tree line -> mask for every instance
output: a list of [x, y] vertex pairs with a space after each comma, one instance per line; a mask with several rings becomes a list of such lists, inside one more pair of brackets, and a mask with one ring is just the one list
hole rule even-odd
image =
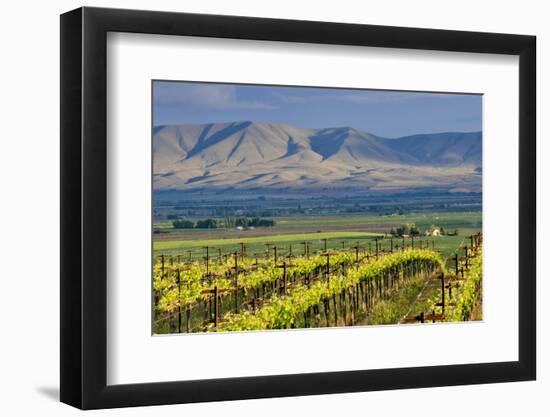
[[432, 235], [436, 230], [440, 236], [444, 235], [455, 236], [459, 233], [457, 229], [450, 231], [445, 230], [442, 226], [437, 226], [433, 225], [429, 228], [423, 233], [420, 230], [413, 222], [408, 224], [404, 224], [396, 228], [392, 228], [390, 231], [390, 234], [395, 237], [410, 236], [418, 236], [422, 234], [428, 235]]
[[196, 222], [184, 219], [180, 219], [172, 221], [172, 226], [176, 229], [205, 229], [228, 228], [243, 227], [241, 228], [260, 227], [271, 227], [275, 226], [275, 221], [270, 219], [266, 219], [258, 217], [251, 218], [243, 217], [242, 218], [219, 220], [211, 218], [196, 221]]

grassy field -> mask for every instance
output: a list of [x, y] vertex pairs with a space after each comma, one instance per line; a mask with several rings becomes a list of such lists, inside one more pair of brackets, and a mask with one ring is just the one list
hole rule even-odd
[[216, 249], [221, 247], [224, 252], [235, 250], [240, 250], [240, 244], [244, 243], [249, 254], [265, 252], [267, 243], [283, 247], [283, 250], [288, 251], [290, 244], [294, 245], [294, 250], [298, 253], [302, 247], [301, 242], [307, 241], [312, 243], [312, 252], [324, 248], [324, 243], [321, 239], [327, 239], [327, 248], [342, 247], [341, 241], [348, 242], [347, 247], [351, 243], [358, 241], [363, 242], [368, 239], [370, 241], [376, 236], [381, 236], [380, 234], [357, 232], [339, 232], [301, 233], [239, 238], [201, 239], [203, 240], [166, 240], [154, 242], [154, 250], [158, 253], [170, 254], [185, 253], [189, 250], [203, 253], [206, 246], [212, 247]]
[[423, 213], [398, 215], [376, 216], [353, 215], [343, 216], [319, 216], [297, 217], [284, 217], [276, 219], [277, 222], [275, 227], [289, 227], [287, 226], [300, 227], [309, 226], [322, 224], [327, 226], [334, 225], [376, 224], [393, 223], [414, 223], [421, 229], [427, 228], [434, 224], [445, 228], [451, 230], [455, 228], [480, 228], [482, 220], [481, 212], [435, 212], [433, 213]]
[[413, 280], [406, 286], [393, 293], [387, 300], [382, 300], [377, 303], [368, 318], [365, 324], [375, 325], [392, 324], [399, 323], [402, 318], [407, 315], [414, 316], [422, 312], [427, 312], [432, 305], [440, 299], [441, 291], [437, 280], [430, 280], [430, 278], [420, 276]]
[[[276, 224], [273, 228], [302, 227], [330, 226], [351, 225], [373, 225], [391, 223], [414, 223], [421, 229], [428, 228], [433, 224], [450, 230], [463, 228], [480, 229], [482, 224], [482, 213], [479, 211], [471, 212], [441, 212], [375, 216], [371, 215], [313, 216], [303, 216], [281, 217], [275, 218]], [[166, 231], [176, 231], [172, 226], [171, 221], [165, 220], [159, 220], [154, 222], [154, 227]], [[190, 229], [184, 231], [188, 233], [200, 232], [200, 229]]]
[[[266, 244], [277, 245], [279, 255], [286, 255], [292, 250], [294, 254], [302, 254], [304, 249], [302, 242], [310, 242], [310, 254], [324, 250], [325, 243], [322, 239], [327, 239], [326, 249], [349, 248], [357, 243], [374, 252], [374, 238], [383, 234], [347, 230], [323, 231], [324, 228], [364, 225], [373, 225], [415, 223], [422, 231], [433, 225], [444, 228], [449, 231], [458, 230], [458, 236], [420, 237], [415, 238], [416, 245], [434, 242], [434, 248], [440, 251], [444, 257], [452, 256], [465, 237], [481, 230], [482, 220], [481, 212], [464, 212], [458, 213], [447, 212], [427, 214], [427, 213], [385, 216], [345, 216], [285, 217], [276, 219], [276, 226], [269, 229], [269, 235], [251, 236], [247, 237], [245, 232], [239, 237], [224, 236], [223, 230], [217, 230], [218, 235], [214, 238], [196, 238], [199, 230], [186, 231], [184, 237], [171, 238], [166, 234], [154, 240], [154, 254], [190, 256], [194, 259], [205, 257], [205, 246], [210, 247], [210, 255], [215, 257], [220, 249], [225, 253], [241, 250], [241, 243], [245, 244], [248, 256], [265, 256], [267, 248]], [[390, 239], [385, 239], [379, 244], [382, 249], [390, 249]], [[304, 233], [303, 229], [319, 228], [320, 232]], [[402, 245], [402, 239], [394, 238], [394, 245]], [[410, 239], [406, 239], [406, 247], [411, 245]], [[286, 231], [277, 235], [277, 229]]]

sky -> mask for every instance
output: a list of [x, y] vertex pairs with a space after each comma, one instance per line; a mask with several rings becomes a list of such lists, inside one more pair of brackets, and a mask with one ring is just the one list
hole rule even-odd
[[351, 127], [384, 137], [390, 138], [423, 133], [482, 131], [482, 95], [433, 93], [377, 90], [255, 85], [187, 82], [153, 81], [153, 125], [187, 124], [244, 121], [283, 123], [305, 128]]

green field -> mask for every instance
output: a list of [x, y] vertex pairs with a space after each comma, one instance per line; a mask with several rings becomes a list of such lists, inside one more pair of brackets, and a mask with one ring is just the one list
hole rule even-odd
[[476, 229], [480, 229], [482, 224], [482, 213], [478, 211], [473, 212], [445, 212], [423, 213], [398, 215], [370, 216], [359, 215], [337, 216], [310, 216], [282, 217], [276, 219], [276, 227], [302, 227], [313, 226], [321, 224], [325, 226], [371, 224], [396, 223], [415, 223], [419, 228], [424, 229], [429, 227], [434, 224], [449, 230], [464, 228]]
[[[290, 245], [292, 245], [292, 250], [295, 255], [303, 253], [303, 245], [300, 243], [306, 241], [310, 242], [310, 254], [325, 250], [322, 238], [327, 238], [327, 249], [333, 249], [350, 248], [358, 243], [367, 249], [370, 243], [370, 253], [375, 251], [375, 237], [380, 235], [368, 233], [350, 232], [325, 232], [327, 233], [293, 234], [237, 239], [176, 240], [170, 241], [159, 241], [154, 243], [155, 254], [190, 256], [194, 259], [202, 258], [206, 255], [205, 246], [210, 248], [210, 256], [215, 257], [220, 248], [224, 254], [241, 250], [241, 242], [245, 244], [248, 256], [265, 256], [267, 248], [266, 244], [277, 245], [279, 255], [287, 255], [290, 251]], [[414, 238], [416, 248], [420, 245], [432, 247], [432, 240], [434, 249], [440, 252], [445, 257], [452, 256], [465, 237], [475, 232], [472, 228], [459, 231], [459, 236], [419, 237]], [[379, 241], [379, 249], [390, 250], [390, 238]], [[402, 246], [402, 239], [394, 238], [394, 245]], [[409, 238], [404, 241], [407, 248], [411, 246], [411, 239]]]
[[334, 247], [336, 239], [341, 246], [341, 240], [348, 240], [351, 242], [369, 240], [381, 234], [361, 232], [344, 232], [337, 232], [303, 233], [237, 238], [206, 239], [198, 240], [170, 240], [158, 241], [154, 243], [154, 248], [155, 252], [168, 254], [197, 249], [201, 250], [207, 246], [215, 248], [222, 247], [224, 251], [240, 249], [240, 243], [247, 245], [248, 253], [260, 252], [265, 251], [267, 243], [283, 246], [288, 250], [288, 245], [295, 244], [297, 251], [300, 243], [305, 241], [312, 242], [316, 250], [325, 244], [321, 239], [327, 239], [327, 248]]
[[[482, 213], [479, 211], [471, 212], [441, 212], [375, 216], [371, 215], [348, 215], [336, 216], [332, 215], [324, 216], [297, 216], [273, 218], [276, 222], [275, 228], [282, 227], [311, 227], [320, 225], [325, 226], [358, 225], [364, 224], [368, 225], [390, 223], [414, 223], [421, 228], [427, 228], [434, 224], [450, 230], [457, 228], [461, 228], [480, 229], [482, 224]], [[178, 231], [172, 227], [172, 222], [168, 220], [156, 220], [153, 227], [167, 231]], [[202, 230], [198, 229], [185, 229], [185, 233], [191, 233]]]
[[[267, 244], [276, 245], [280, 255], [288, 255], [292, 249], [293, 254], [303, 254], [304, 247], [301, 243], [305, 241], [310, 242], [310, 254], [324, 250], [325, 246], [323, 239], [327, 239], [326, 245], [327, 249], [350, 248], [358, 243], [371, 252], [375, 250], [374, 238], [384, 236], [380, 233], [341, 230], [335, 231], [322, 231], [310, 233], [302, 233], [303, 228], [319, 227], [319, 229], [344, 226], [397, 224], [414, 223], [423, 231], [433, 225], [444, 228], [448, 231], [458, 230], [458, 236], [443, 236], [433, 237], [419, 236], [415, 238], [416, 246], [428, 244], [441, 252], [444, 257], [453, 255], [465, 237], [481, 230], [482, 220], [481, 212], [446, 212], [442, 213], [425, 213], [387, 216], [309, 216], [276, 218], [276, 227], [270, 228], [269, 234], [249, 237], [223, 237], [223, 230], [218, 230], [220, 237], [196, 239], [192, 236], [202, 231], [197, 229], [186, 231], [184, 238], [170, 239], [165, 237], [154, 241], [154, 254], [190, 256], [193, 260], [206, 256], [205, 246], [209, 246], [210, 256], [216, 256], [220, 251], [227, 253], [241, 250], [241, 243], [245, 243], [245, 251], [250, 256], [266, 256]], [[379, 243], [379, 248], [389, 250], [391, 245], [390, 239], [386, 238]], [[394, 246], [403, 244], [402, 239], [394, 238]], [[405, 240], [405, 246], [412, 246], [411, 238]], [[277, 234], [277, 228], [284, 228], [285, 233]], [[163, 227], [170, 227], [170, 223], [164, 222]], [[288, 231], [296, 228], [296, 233]]]

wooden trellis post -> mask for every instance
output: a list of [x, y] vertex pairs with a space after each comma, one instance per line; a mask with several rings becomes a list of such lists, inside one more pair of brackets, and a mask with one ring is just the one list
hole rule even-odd
[[241, 260], [244, 260], [244, 258], [246, 255], [246, 244], [243, 242], [240, 243], [241, 248], [240, 252]]
[[444, 320], [444, 315], [442, 314], [436, 314], [433, 310], [432, 313], [424, 314], [426, 313], [422, 312], [419, 315], [415, 316], [408, 316], [403, 318], [401, 322], [408, 323], [415, 322], [420, 321], [418, 322], [424, 323], [427, 321], [431, 321], [435, 323], [436, 321], [440, 321]]
[[358, 269], [359, 265], [359, 252], [361, 249], [365, 249], [365, 247], [361, 245], [359, 245], [359, 242], [356, 242], [356, 245], [351, 248], [355, 249], [355, 261], [356, 269]]
[[203, 324], [214, 323], [214, 331], [218, 331], [218, 326], [220, 322], [220, 317], [222, 316], [222, 312], [221, 295], [224, 294], [233, 292], [236, 290], [233, 288], [219, 288], [215, 285], [214, 289], [207, 289], [201, 290], [201, 294], [210, 294], [211, 296], [209, 299], [210, 308], [211, 310], [209, 319], [204, 322]]
[[303, 255], [306, 256], [307, 259], [309, 259], [309, 251], [311, 243], [306, 241], [305, 242], [301, 242], [304, 248], [303, 251]]
[[204, 257], [206, 268], [206, 273], [208, 276], [209, 272], [209, 259], [210, 261], [209, 252], [209, 246], [205, 246], [206, 252], [206, 256]]
[[330, 255], [332, 255], [328, 252], [326, 252], [319, 255], [324, 256], [327, 258], [326, 267], [326, 272], [327, 286], [330, 282]]
[[269, 258], [270, 254], [270, 249], [271, 251], [272, 244], [268, 243], [265, 243], [264, 245], [266, 248], [266, 258]]
[[182, 333], [182, 321], [181, 300], [181, 285], [180, 274], [180, 270], [178, 267], [177, 271], [177, 275], [176, 280], [177, 278], [178, 298], [178, 333]]
[[214, 328], [216, 332], [218, 328], [218, 288], [219, 287], [215, 286], [214, 291]]
[[273, 245], [272, 248], [274, 252], [274, 262], [276, 265], [278, 258], [277, 251], [278, 249], [282, 249], [284, 248], [279, 248], [275, 245]]
[[468, 247], [466, 244], [464, 247], [465, 254], [464, 259], [465, 257], [465, 267], [467, 271], [469, 267], [469, 256]]
[[324, 299], [323, 301], [325, 318], [326, 323], [326, 327], [330, 327], [330, 317], [329, 319], [330, 313], [330, 308], [329, 304], [328, 299]]
[[454, 260], [453, 258], [455, 265], [455, 275], [457, 275], [458, 277], [459, 269], [459, 264], [458, 253], [455, 253]]
[[436, 304], [441, 307], [442, 313], [443, 315], [445, 312], [445, 277], [443, 271], [439, 276], [438, 278], [441, 280], [441, 297], [442, 301], [439, 303]]
[[280, 294], [284, 296], [285, 294], [286, 296], [287, 278], [287, 267], [291, 267], [295, 265], [288, 264], [283, 260], [282, 264], [275, 267], [283, 269], [282, 284], [280, 288]]
[[238, 259], [238, 255], [240, 255], [236, 252], [234, 252], [234, 266], [235, 274], [234, 278], [235, 298], [235, 313], [238, 313], [239, 309], [238, 302], [238, 276], [239, 272]]

